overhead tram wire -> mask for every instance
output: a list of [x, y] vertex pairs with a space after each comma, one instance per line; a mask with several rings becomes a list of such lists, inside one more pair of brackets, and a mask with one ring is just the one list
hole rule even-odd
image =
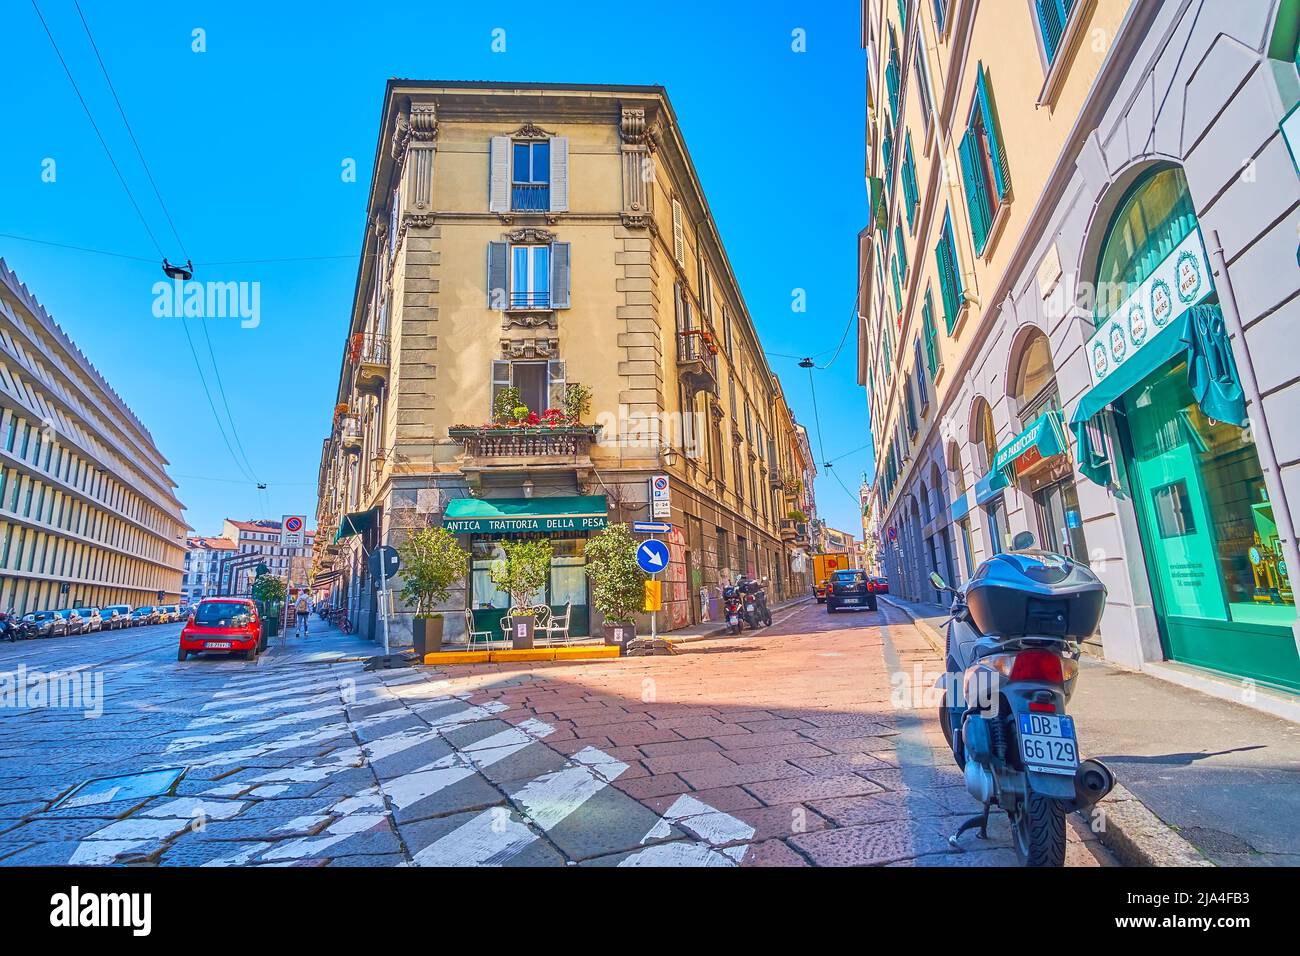
[[[74, 0], [74, 4], [107, 85], [113, 97], [120, 116], [135, 149], [137, 156], [154, 192], [155, 196], [182, 253], [188, 260], [190, 257], [141, 148], [107, 68], [78, 0]], [[220, 364], [216, 358], [206, 323], [201, 323], [207, 349], [231, 434], [242, 462], [236, 461], [237, 466], [253, 481], [260, 486], [262, 485], [240, 439], [236, 422], [231, 411], [220, 370]], [[202, 380], [204, 378], [188, 327], [187, 317], [182, 313], [181, 322]], [[220, 418], [213, 404], [213, 414], [221, 428]], [[204, 380], [204, 388], [211, 405], [211, 394]], [[233, 458], [235, 453], [227, 439], [226, 444]], [[263, 489], [259, 487], [259, 491], [265, 496]]]

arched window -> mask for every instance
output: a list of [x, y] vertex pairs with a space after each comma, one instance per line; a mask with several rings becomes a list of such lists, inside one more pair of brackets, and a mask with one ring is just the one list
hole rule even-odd
[[1011, 393], [1022, 427], [1027, 427], [1030, 422], [1050, 407], [1059, 406], [1059, 399], [1049, 341], [1043, 333], [1035, 331], [1022, 348], [1017, 366], [1013, 373]]
[[967, 487], [961, 455], [959, 446], [955, 443], [950, 446], [948, 457], [948, 466], [951, 476], [953, 491], [953, 499], [957, 500], [966, 494]]
[[1122, 202], [1111, 223], [1099, 262], [1095, 312], [1095, 321], [1099, 326], [1163, 260], [1196, 228], [1197, 220], [1184, 173], [1179, 167], [1169, 166], [1143, 177]]
[[979, 470], [986, 473], [991, 469], [998, 450], [995, 424], [994, 424], [991, 407], [986, 400], [978, 399], [975, 412], [973, 441], [977, 449]]

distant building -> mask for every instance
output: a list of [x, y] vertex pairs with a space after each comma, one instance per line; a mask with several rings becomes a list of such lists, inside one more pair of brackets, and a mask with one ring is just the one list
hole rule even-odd
[[164, 459], [146, 428], [23, 284], [0, 259], [0, 608], [18, 612], [78, 605], [151, 604], [179, 599], [187, 528]]
[[219, 592], [220, 560], [237, 552], [236, 544], [227, 538], [194, 537], [187, 540], [188, 549], [185, 555], [184, 573], [182, 579], [182, 598], [192, 603], [209, 596], [216, 596]]
[[[227, 518], [223, 524], [222, 537], [235, 546], [220, 572], [222, 588], [219, 593], [245, 595], [251, 591], [252, 574], [259, 564], [265, 564], [272, 575], [288, 579], [291, 573], [300, 579], [311, 566], [314, 555], [314, 532], [306, 532], [304, 546], [299, 548], [281, 547], [281, 522], [277, 520], [261, 520], [239, 521]], [[308, 584], [306, 580], [288, 580], [289, 585], [294, 587]]]

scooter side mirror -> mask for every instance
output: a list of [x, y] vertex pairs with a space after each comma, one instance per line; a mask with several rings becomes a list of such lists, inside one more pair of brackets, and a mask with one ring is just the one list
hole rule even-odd
[[941, 575], [936, 572], [931, 572], [929, 576], [930, 582], [935, 589], [941, 591], [947, 591], [951, 590]]
[[1022, 531], [1014, 536], [1012, 543], [1012, 551], [1023, 551], [1032, 550], [1037, 547], [1037, 541], [1035, 535], [1030, 531]]

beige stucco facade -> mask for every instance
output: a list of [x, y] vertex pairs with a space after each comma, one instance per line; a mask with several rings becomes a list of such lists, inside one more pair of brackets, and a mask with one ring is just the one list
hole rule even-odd
[[[796, 540], [781, 527], [804, 489], [785, 477], [802, 478], [808, 466], [793, 435], [794, 418], [765, 359], [664, 90], [657, 87], [553, 87], [538, 85], [391, 81], [387, 87], [356, 298], [346, 338], [333, 430], [323, 445], [318, 519], [323, 547], [343, 516], [378, 506], [379, 521], [369, 533], [319, 549], [318, 574], [356, 614], [363, 632], [375, 628], [371, 586], [361, 565], [361, 552], [381, 541], [396, 544], [408, 529], [439, 521], [453, 499], [604, 495], [610, 521], [650, 520], [648, 480], [657, 473], [670, 475], [675, 568], [667, 577], [669, 606], [659, 625], [681, 626], [715, 614], [717, 583], [743, 573], [770, 577], [773, 591], [795, 593], [790, 567]], [[574, 382], [591, 390], [591, 405], [582, 425], [600, 427], [595, 436], [504, 445], [489, 429], [496, 394], [507, 384], [520, 389], [534, 414], [557, 405]], [[463, 591], [449, 605], [465, 608]]]

